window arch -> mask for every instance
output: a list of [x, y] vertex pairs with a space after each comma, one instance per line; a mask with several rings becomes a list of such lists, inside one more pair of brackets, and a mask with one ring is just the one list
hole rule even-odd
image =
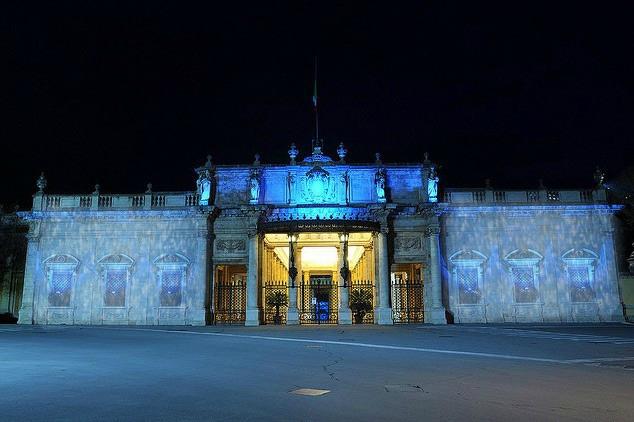
[[190, 263], [189, 259], [182, 255], [175, 253], [173, 254], [165, 254], [158, 257], [154, 261], [158, 271], [157, 273], [158, 281], [160, 287], [159, 300], [161, 307], [181, 307], [187, 270]]
[[517, 303], [534, 303], [538, 301], [539, 297], [539, 263], [543, 260], [543, 256], [537, 252], [531, 249], [516, 249], [505, 256], [503, 260], [508, 264], [514, 292], [514, 301]]
[[103, 298], [105, 307], [125, 307], [127, 302], [127, 293], [129, 289], [129, 281], [132, 268], [134, 264], [134, 260], [125, 254], [112, 254], [102, 258], [97, 262], [99, 270], [103, 279]]
[[76, 275], [80, 262], [77, 258], [68, 254], [56, 254], [45, 259], [43, 263], [45, 267], [47, 283], [48, 301], [49, 306], [54, 307], [70, 307], [72, 302], [73, 287], [74, 287]]
[[453, 264], [452, 273], [456, 284], [458, 288], [458, 298], [460, 304], [479, 304], [482, 296], [483, 286], [484, 265], [487, 259], [485, 255], [477, 251], [470, 249], [463, 249], [453, 254], [449, 257], [449, 261]]
[[565, 271], [568, 279], [570, 300], [572, 302], [591, 302], [596, 299], [595, 282], [595, 267], [599, 259], [598, 255], [589, 249], [582, 248], [580, 249], [571, 249], [565, 252], [562, 256]]

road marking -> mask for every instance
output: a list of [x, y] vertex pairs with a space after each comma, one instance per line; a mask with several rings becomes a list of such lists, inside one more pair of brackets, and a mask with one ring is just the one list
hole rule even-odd
[[291, 391], [290, 392], [290, 393], [299, 395], [312, 396], [320, 396], [326, 394], [330, 392], [330, 390], [317, 389], [307, 388], [301, 388]]
[[564, 364], [569, 363], [565, 360], [533, 357], [490, 353], [462, 351], [405, 346], [387, 345], [367, 343], [361, 343], [330, 340], [322, 340], [282, 337], [265, 336], [255, 335], [247, 335], [224, 333], [187, 331], [183, 330], [175, 330], [143, 328], [100, 328], [96, 327], [97, 329], [112, 330], [122, 330], [141, 331], [160, 332], [195, 335], [205, 335], [223, 337], [243, 338], [247, 339], [277, 341], [301, 343], [323, 344], [349, 346], [365, 348], [396, 350], [418, 352], [465, 356], [524, 361], [531, 361], [535, 362]]
[[608, 358], [597, 358], [579, 359], [575, 359], [569, 360], [566, 362], [575, 363], [582, 363], [605, 362], [610, 362], [629, 361], [633, 361], [634, 357], [610, 357]]
[[634, 339], [621, 337], [607, 336], [584, 334], [567, 333], [543, 331], [508, 328], [486, 327], [475, 327], [471, 328], [466, 328], [467, 331], [490, 334], [497, 334], [506, 336], [530, 338], [536, 338], [554, 340], [563, 340], [579, 342], [585, 342], [601, 344], [608, 344], [625, 345], [634, 344]]

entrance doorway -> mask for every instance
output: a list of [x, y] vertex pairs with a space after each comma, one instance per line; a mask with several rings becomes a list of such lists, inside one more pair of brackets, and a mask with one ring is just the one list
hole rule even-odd
[[322, 275], [311, 275], [308, 280], [303, 280], [300, 293], [301, 301], [299, 305], [300, 311], [300, 324], [336, 324], [338, 321], [338, 290], [337, 285], [333, 280], [332, 276]]
[[246, 274], [247, 270], [245, 265], [216, 265], [215, 276], [214, 294], [215, 300], [213, 306], [213, 322], [216, 324], [244, 324], [246, 317]]
[[[353, 313], [353, 322], [358, 323], [373, 323], [375, 259], [372, 234], [368, 232], [351, 232], [345, 240], [339, 232], [303, 232], [292, 236], [284, 233], [266, 233], [264, 239], [261, 288], [263, 292], [264, 323], [284, 323], [290, 313], [295, 318], [292, 323], [309, 324], [337, 324], [339, 319], [340, 295], [344, 287], [348, 292], [348, 305]], [[345, 258], [349, 274], [345, 288], [340, 274]], [[287, 306], [274, 307], [276, 303], [285, 304], [284, 292], [287, 292]], [[290, 268], [294, 268], [296, 276], [292, 281], [290, 277]], [[287, 312], [289, 306], [297, 306], [292, 313]], [[277, 297], [281, 300], [275, 302], [271, 300]]]
[[424, 322], [424, 295], [422, 273], [422, 264], [393, 264], [391, 275], [391, 290], [392, 310], [394, 323], [420, 323]]

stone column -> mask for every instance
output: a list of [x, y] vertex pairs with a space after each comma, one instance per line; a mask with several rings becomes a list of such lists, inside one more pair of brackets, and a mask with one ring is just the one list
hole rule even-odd
[[340, 271], [344, 264], [344, 248], [348, 248], [346, 242], [340, 242], [338, 249], [337, 247], [338, 254], [337, 267], [338, 271], [334, 274], [338, 276], [334, 279], [338, 281], [339, 295], [338, 314], [338, 324], [345, 325], [352, 324], [352, 313], [349, 304], [349, 283], [346, 283], [346, 287], [344, 287], [344, 279]]
[[[30, 229], [27, 237], [28, 241], [25, 268], [23, 290], [22, 300], [19, 315], [18, 324], [33, 324], [35, 321], [34, 306], [35, 296], [35, 286], [39, 265], [39, 253], [40, 223], [36, 221], [32, 221], [30, 225]], [[43, 321], [37, 321], [41, 323]]]
[[287, 325], [299, 325], [299, 314], [297, 304], [298, 279], [300, 272], [300, 268], [301, 262], [298, 261], [298, 252], [297, 243], [291, 240], [289, 243], [289, 263], [288, 267], [290, 272], [291, 265], [291, 248], [293, 255], [294, 265], [297, 270], [297, 275], [294, 282], [288, 273], [288, 298], [287, 321]]
[[247, 280], [246, 292], [247, 296], [247, 305], [245, 326], [255, 326], [259, 325], [260, 311], [258, 307], [258, 234], [255, 230], [248, 233], [248, 257]]
[[446, 324], [445, 309], [442, 302], [442, 289], [441, 266], [439, 241], [440, 227], [436, 225], [430, 226], [428, 230], [430, 242], [430, 266], [432, 294], [432, 309], [430, 313], [432, 324]]
[[363, 279], [367, 281], [371, 281], [372, 280], [371, 269], [371, 264], [373, 261], [371, 258], [371, 247], [365, 246], [364, 245], [364, 249], [363, 260], [364, 261], [363, 268], [363, 276], [362, 274]]
[[191, 296], [191, 301], [189, 304], [189, 309], [186, 316], [186, 323], [193, 325], [205, 325], [206, 301], [209, 283], [208, 270], [208, 252], [209, 237], [208, 230], [206, 226], [206, 220], [200, 223], [204, 226], [199, 230], [196, 242], [196, 259], [194, 273], [194, 289], [190, 290]]
[[390, 276], [388, 256], [388, 246], [387, 241], [388, 229], [387, 224], [382, 223], [380, 231], [377, 234], [378, 264], [377, 284], [378, 290], [378, 305], [375, 309], [375, 322], [381, 325], [389, 325], [393, 324], [392, 310], [389, 302]]

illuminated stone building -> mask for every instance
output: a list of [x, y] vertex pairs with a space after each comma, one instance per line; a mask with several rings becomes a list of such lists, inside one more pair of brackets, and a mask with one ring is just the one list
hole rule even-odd
[[545, 189], [507, 192], [490, 188], [466, 190], [445, 188], [440, 198], [435, 165], [425, 157], [419, 164], [384, 164], [378, 153], [371, 164], [346, 163], [347, 148], [340, 144], [335, 161], [324, 153], [321, 142], [314, 142], [312, 151], [302, 158], [294, 144], [289, 151], [289, 161], [282, 164], [263, 164], [257, 156], [252, 165], [216, 165], [209, 159], [197, 172], [196, 190], [188, 192], [154, 192], [150, 184], [144, 194], [105, 194], [97, 186], [93, 194], [59, 195], [47, 193], [45, 177], [40, 177], [31, 212], [20, 213], [29, 225], [27, 256], [19, 324], [135, 324], [140, 325], [233, 323], [251, 325], [279, 323], [283, 324], [420, 323], [443, 324], [447, 322], [543, 322], [612, 321], [621, 319], [613, 234], [615, 206], [607, 203], [603, 189], [577, 191]]

